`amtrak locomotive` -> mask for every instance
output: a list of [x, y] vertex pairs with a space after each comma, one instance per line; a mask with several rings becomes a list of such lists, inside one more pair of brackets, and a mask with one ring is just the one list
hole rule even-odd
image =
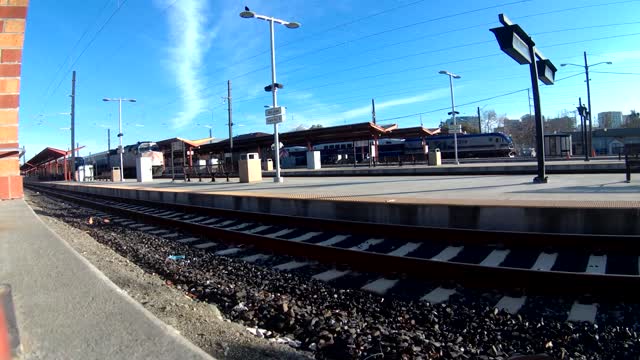
[[[153, 176], [161, 176], [164, 170], [164, 157], [158, 146], [155, 142], [143, 141], [135, 144], [124, 146], [123, 151], [123, 170], [124, 177], [136, 177], [136, 157], [150, 157], [152, 160], [152, 170]], [[112, 150], [94, 154], [85, 157], [84, 162], [88, 165], [94, 165], [94, 172], [96, 176], [103, 176], [108, 175], [112, 167], [120, 167], [120, 158], [116, 148]]]
[[[485, 157], [515, 157], [515, 151], [512, 139], [503, 133], [495, 132], [480, 134], [462, 134], [457, 136], [458, 148], [458, 156], [462, 158]], [[319, 144], [312, 147], [321, 152], [321, 162], [325, 164], [353, 163], [354, 156], [358, 162], [367, 161], [371, 150], [366, 141], [344, 142]], [[396, 161], [400, 159], [407, 161], [414, 159], [420, 159], [424, 154], [425, 149], [420, 138], [399, 139], [393, 138], [384, 138], [378, 140], [378, 147], [379, 161]], [[429, 150], [439, 149], [443, 158], [454, 158], [454, 135], [439, 135], [424, 138]], [[306, 147], [286, 147], [287, 152], [285, 156], [294, 157], [295, 161], [290, 161], [293, 166], [298, 166], [306, 164]]]

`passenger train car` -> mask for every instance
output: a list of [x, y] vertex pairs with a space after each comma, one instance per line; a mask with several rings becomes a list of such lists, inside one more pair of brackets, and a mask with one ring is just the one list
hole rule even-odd
[[[164, 170], [164, 159], [163, 154], [155, 142], [143, 141], [135, 144], [124, 146], [123, 151], [123, 171], [124, 177], [136, 177], [136, 159], [138, 156], [145, 157], [150, 157], [152, 160], [152, 170], [153, 176], [161, 176]], [[105, 176], [110, 172], [112, 167], [116, 167], [120, 166], [120, 158], [116, 148], [112, 150], [94, 154], [85, 157], [84, 160], [87, 165], [94, 165], [94, 173], [98, 176]]]
[[[464, 134], [458, 135], [458, 157], [515, 157], [515, 150], [511, 138], [504, 133], [495, 133], [473, 134]], [[367, 144], [373, 145], [373, 141], [358, 141], [354, 142], [343, 142], [320, 144], [313, 146], [313, 150], [320, 151], [322, 164], [328, 164], [353, 163], [355, 158], [357, 162], [368, 161], [371, 149]], [[424, 155], [424, 149], [421, 138], [402, 139], [384, 138], [378, 140], [378, 161], [396, 161], [400, 159], [406, 161], [420, 154]], [[454, 158], [454, 135], [438, 135], [424, 138], [430, 150], [438, 148], [443, 158]], [[290, 167], [304, 165], [306, 164], [306, 147], [289, 147], [285, 156], [295, 158], [290, 160]]]

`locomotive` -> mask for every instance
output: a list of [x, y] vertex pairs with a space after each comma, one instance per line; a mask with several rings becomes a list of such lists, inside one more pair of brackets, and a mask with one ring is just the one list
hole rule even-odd
[[[515, 150], [512, 139], [503, 133], [495, 132], [494, 133], [472, 134], [461, 134], [457, 136], [458, 150], [458, 156], [463, 158], [484, 157], [515, 157]], [[370, 148], [367, 143], [372, 145], [373, 141], [346, 142], [330, 143], [314, 145], [313, 149], [321, 152], [321, 163], [326, 164], [353, 163], [354, 157], [359, 162], [369, 158]], [[406, 161], [420, 154], [424, 155], [424, 149], [421, 138], [398, 139], [394, 138], [383, 138], [378, 141], [378, 149], [379, 161], [404, 159]], [[454, 135], [438, 135], [424, 138], [429, 150], [439, 149], [443, 158], [454, 158]], [[290, 161], [293, 167], [306, 164], [306, 147], [286, 147], [288, 157], [293, 157], [296, 161]]]
[[[135, 144], [129, 145], [123, 147], [123, 171], [124, 177], [136, 177], [136, 157], [150, 157], [152, 160], [152, 172], [153, 176], [161, 176], [164, 170], [164, 157], [158, 146], [155, 142], [147, 141], [142, 141]], [[84, 162], [88, 165], [94, 165], [94, 172], [96, 176], [105, 176], [109, 174], [112, 167], [116, 167], [120, 166], [120, 157], [116, 149], [114, 149], [90, 155], [84, 158]]]

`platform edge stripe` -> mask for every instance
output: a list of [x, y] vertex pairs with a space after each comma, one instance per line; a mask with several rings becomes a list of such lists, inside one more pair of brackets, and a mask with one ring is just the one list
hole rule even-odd
[[13, 304], [11, 286], [7, 284], [0, 284], [0, 360], [9, 360], [19, 355], [21, 348], [21, 344]]

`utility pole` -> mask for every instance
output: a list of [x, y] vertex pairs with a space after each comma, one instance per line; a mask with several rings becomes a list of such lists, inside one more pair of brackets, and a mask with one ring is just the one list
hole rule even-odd
[[[108, 171], [111, 171], [110, 154], [110, 148], [111, 150], [110, 143], [110, 129], [107, 129], [107, 134], [108, 138], [107, 140], [108, 144], [107, 159]], [[93, 170], [96, 171], [96, 169]]]
[[527, 88], [528, 95], [529, 111], [530, 119], [532, 115], [531, 112], [531, 103], [530, 88]]
[[588, 123], [589, 121], [588, 128], [588, 152], [592, 152], [592, 110], [590, 98], [590, 85], [589, 72], [589, 68], [587, 60], [587, 54], [584, 50], [584, 59], [586, 76], [587, 90], [588, 112], [587, 117], [588, 115]]
[[372, 121], [375, 125], [376, 124], [376, 120], [375, 105], [374, 99], [372, 99]]
[[231, 82], [232, 81], [228, 80], [228, 94], [227, 98], [228, 110], [228, 117], [229, 137], [231, 153], [233, 153], [233, 143], [232, 128], [233, 124], [232, 119], [232, 105], [231, 86]]
[[75, 69], [72, 73], [72, 82], [71, 105], [71, 114], [70, 112], [71, 120], [71, 124], [70, 128], [71, 132], [71, 163], [70, 167], [71, 173], [71, 181], [74, 181], [75, 177], [75, 153], [74, 149], [75, 139], [75, 91], [76, 73]]
[[583, 147], [585, 157], [584, 161], [589, 161], [589, 148], [587, 144], [588, 140], [587, 139], [588, 132], [586, 124], [587, 120], [588, 112], [581, 102], [581, 98], [579, 98], [579, 107], [577, 108], [581, 118], [581, 131]]
[[477, 107], [478, 124], [479, 126], [479, 133], [482, 133], [481, 124], [481, 120], [480, 107]]

